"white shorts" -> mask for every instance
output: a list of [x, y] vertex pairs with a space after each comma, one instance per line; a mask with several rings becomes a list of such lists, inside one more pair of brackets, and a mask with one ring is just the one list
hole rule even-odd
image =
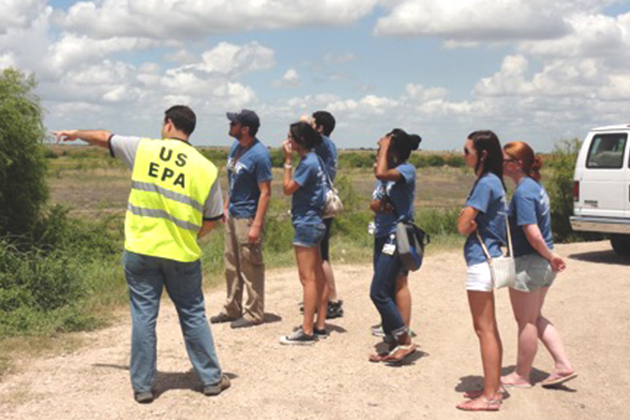
[[466, 290], [472, 291], [493, 292], [493, 282], [490, 267], [488, 262], [478, 263], [467, 267], [466, 284]]

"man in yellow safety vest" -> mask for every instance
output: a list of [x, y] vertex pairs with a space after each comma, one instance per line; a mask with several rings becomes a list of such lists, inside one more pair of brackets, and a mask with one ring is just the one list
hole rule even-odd
[[204, 395], [217, 395], [230, 386], [229, 378], [222, 374], [205, 312], [200, 257], [201, 251], [196, 240], [210, 231], [223, 216], [223, 202], [217, 168], [188, 142], [196, 124], [196, 116], [189, 107], [178, 105], [168, 109], [165, 113], [160, 140], [115, 135], [103, 130], [73, 130], [53, 132], [59, 141], [83, 140], [93, 145], [109, 149], [112, 156], [120, 159], [132, 169], [132, 181], [125, 223], [125, 248], [123, 263], [129, 291], [132, 322], [132, 341], [130, 371], [134, 397], [138, 403], [151, 403], [154, 398], [153, 389], [156, 378], [156, 325], [161, 294], [164, 287], [176, 306], [189, 357], [202, 384]]

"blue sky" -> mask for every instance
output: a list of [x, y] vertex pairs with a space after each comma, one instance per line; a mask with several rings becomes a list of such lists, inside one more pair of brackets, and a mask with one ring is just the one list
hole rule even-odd
[[175, 103], [189, 104], [198, 114], [198, 125], [193, 144], [228, 146], [226, 111], [253, 108], [262, 117], [261, 141], [277, 147], [285, 137], [288, 125], [303, 114], [322, 109], [330, 110], [339, 121], [333, 137], [341, 148], [373, 147], [380, 136], [395, 127], [422, 135], [424, 150], [459, 150], [468, 132], [479, 129], [494, 129], [502, 141], [525, 140], [541, 151], [549, 151], [557, 139], [581, 137], [593, 126], [630, 122], [630, 0], [558, 0], [551, 3], [541, 0], [327, 0], [239, 0], [107, 0], [91, 1], [1, 0], [4, 14], [0, 17], [0, 68], [11, 66], [36, 74], [40, 84], [37, 91], [46, 109], [46, 125], [50, 128], [105, 128], [121, 134], [158, 136], [163, 110]]

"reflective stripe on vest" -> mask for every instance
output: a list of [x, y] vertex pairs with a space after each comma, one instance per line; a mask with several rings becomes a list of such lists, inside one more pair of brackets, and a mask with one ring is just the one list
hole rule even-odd
[[125, 249], [136, 253], [184, 262], [192, 262], [200, 257], [201, 252], [197, 242], [197, 234], [203, 223], [203, 209], [213, 183], [217, 180], [218, 171], [214, 165], [189, 144], [179, 140], [160, 140], [142, 139], [139, 144], [132, 174], [132, 185], [125, 222]]

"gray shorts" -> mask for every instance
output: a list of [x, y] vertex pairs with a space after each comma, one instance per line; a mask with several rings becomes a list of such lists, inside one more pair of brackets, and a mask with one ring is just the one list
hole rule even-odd
[[532, 292], [542, 288], [551, 286], [556, 276], [556, 272], [552, 270], [550, 263], [538, 254], [534, 253], [515, 258], [516, 274], [516, 280], [513, 289], [524, 292]]

